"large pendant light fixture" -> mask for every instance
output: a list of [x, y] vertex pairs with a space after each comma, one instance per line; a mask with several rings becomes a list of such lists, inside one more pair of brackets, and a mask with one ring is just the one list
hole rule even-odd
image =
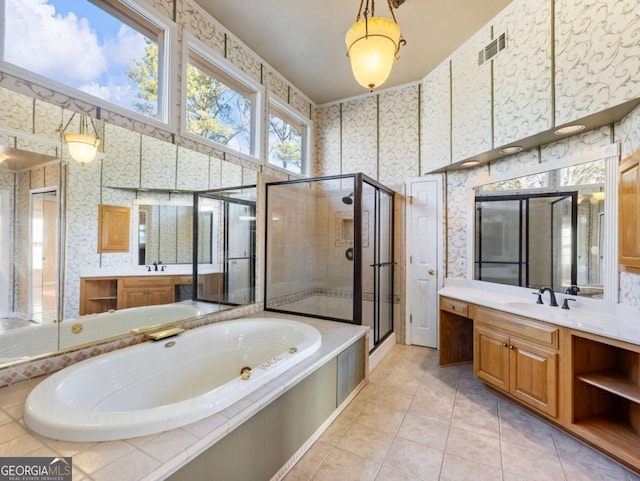
[[[371, 91], [383, 84], [391, 73], [393, 62], [397, 59], [400, 47], [407, 43], [403, 38], [392, 8], [391, 0], [387, 0], [388, 7], [392, 18], [375, 17], [375, 0], [361, 0], [356, 22], [348, 30], [345, 37], [345, 41], [347, 48], [347, 55], [350, 59], [354, 77], [359, 84]], [[403, 2], [395, 2], [399, 4]]]
[[[86, 163], [91, 162], [95, 158], [100, 141], [95, 125], [92, 118], [87, 119], [86, 115], [80, 115], [80, 122], [79, 133], [66, 133], [66, 131], [76, 115], [75, 111], [65, 126], [60, 131], [68, 148], [70, 156], [79, 163]], [[89, 132], [89, 124], [93, 129], [93, 136]]]

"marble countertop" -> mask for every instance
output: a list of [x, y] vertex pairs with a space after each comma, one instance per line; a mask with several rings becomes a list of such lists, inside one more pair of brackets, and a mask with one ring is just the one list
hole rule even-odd
[[269, 312], [262, 312], [249, 317], [274, 317], [298, 320], [316, 327], [322, 335], [322, 344], [319, 351], [227, 409], [190, 425], [160, 433], [137, 438], [106, 442], [88, 443], [58, 441], [42, 437], [30, 431], [24, 424], [22, 418], [24, 402], [29, 393], [45, 377], [37, 378], [0, 389], [0, 456], [73, 456], [73, 481], [110, 481], [114, 479], [125, 481], [152, 481], [164, 479], [221, 439], [227, 434], [361, 337], [365, 335], [367, 327]]
[[[151, 266], [151, 271], [147, 271], [147, 266], [143, 265], [129, 265], [95, 268], [86, 268], [81, 271], [81, 277], [118, 277], [141, 276], [159, 276], [182, 275], [192, 275], [193, 271], [193, 264], [164, 264], [160, 266], [158, 271], [154, 271], [154, 265]], [[198, 268], [198, 275], [218, 273], [222, 272], [221, 266], [210, 264], [201, 264]], [[164, 271], [160, 270], [164, 266]]]
[[439, 292], [440, 296], [444, 296], [499, 310], [606, 337], [640, 345], [640, 312], [626, 306], [605, 301], [577, 296], [567, 296], [556, 293], [557, 301], [560, 307], [565, 297], [577, 300], [569, 303], [569, 310], [549, 306], [549, 294], [543, 294], [544, 305], [536, 304], [536, 297], [531, 294], [535, 289], [515, 287], [479, 281], [471, 281], [464, 279], [455, 279], [447, 278], [444, 286]]

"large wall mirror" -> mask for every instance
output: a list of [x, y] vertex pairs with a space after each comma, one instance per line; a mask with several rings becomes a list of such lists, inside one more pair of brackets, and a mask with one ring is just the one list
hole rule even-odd
[[617, 301], [616, 250], [615, 233], [617, 197], [616, 173], [618, 154], [617, 144], [558, 161], [541, 164], [515, 172], [497, 174], [474, 181], [472, 218], [473, 234], [469, 248], [473, 262], [469, 277], [478, 280], [537, 289], [547, 286], [562, 294], [573, 285], [578, 287], [580, 296]]
[[[175, 321], [195, 314], [164, 320], [162, 315], [125, 322], [125, 316], [101, 314], [82, 317], [84, 327], [81, 336], [71, 332], [78, 316], [80, 278], [104, 275], [110, 277], [122, 275], [173, 277], [174, 301], [206, 301], [205, 313], [255, 302], [256, 250], [256, 190], [257, 172], [211, 156], [211, 172], [217, 169], [218, 175], [210, 183], [229, 187], [200, 193], [194, 198], [193, 190], [140, 189], [101, 184], [101, 163], [83, 166], [21, 151], [19, 156], [25, 162], [0, 164], [0, 250], [1, 255], [0, 283], [0, 367], [51, 353], [128, 334], [131, 329]], [[129, 253], [97, 254], [98, 206], [101, 202], [131, 207], [131, 245]], [[45, 229], [44, 214], [50, 211], [53, 229]], [[99, 294], [115, 301], [118, 292], [108, 290]], [[244, 177], [253, 182], [251, 186], [235, 187]], [[139, 152], [140, 138], [130, 148], [134, 156]], [[166, 269], [155, 271], [152, 264], [161, 262]], [[52, 210], [41, 204], [52, 199]], [[47, 187], [31, 188], [39, 182]], [[126, 149], [126, 143], [119, 143], [119, 149]], [[175, 145], [167, 143], [166, 148], [175, 149]]]

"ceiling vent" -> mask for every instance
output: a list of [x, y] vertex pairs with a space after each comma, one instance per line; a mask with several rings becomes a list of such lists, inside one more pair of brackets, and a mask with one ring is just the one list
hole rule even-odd
[[478, 56], [478, 65], [482, 65], [494, 57], [500, 52], [506, 49], [506, 33], [502, 33], [502, 34], [489, 43], [489, 44], [479, 51]]

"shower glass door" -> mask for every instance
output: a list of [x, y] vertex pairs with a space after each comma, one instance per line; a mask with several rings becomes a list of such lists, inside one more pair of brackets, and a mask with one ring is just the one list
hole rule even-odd
[[378, 288], [378, 308], [379, 312], [378, 316], [377, 335], [376, 343], [383, 339], [393, 331], [393, 309], [394, 305], [393, 292], [394, 263], [393, 248], [393, 199], [392, 195], [384, 191], [379, 190], [379, 204], [378, 225], [377, 229], [378, 235], [378, 274], [377, 278]]

